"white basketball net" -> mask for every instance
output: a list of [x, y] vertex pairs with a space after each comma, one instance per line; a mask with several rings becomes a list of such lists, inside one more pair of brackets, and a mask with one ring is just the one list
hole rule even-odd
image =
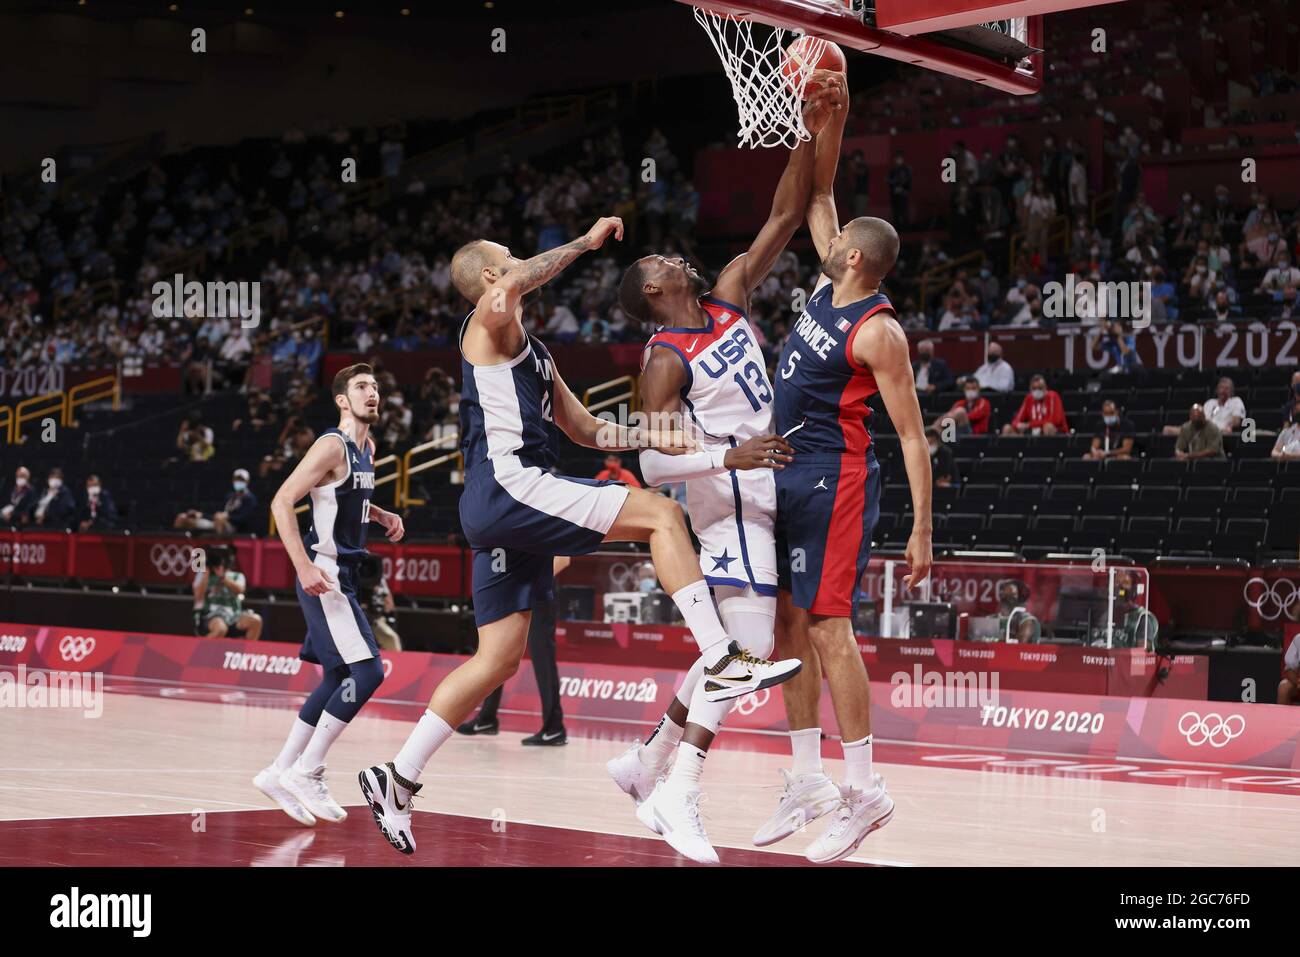
[[751, 148], [783, 145], [790, 149], [811, 138], [803, 123], [802, 106], [804, 89], [825, 47], [825, 40], [810, 37], [801, 56], [787, 64], [786, 49], [800, 34], [696, 7], [695, 18], [705, 30], [719, 55], [725, 72], [731, 84], [738, 111], [739, 145]]

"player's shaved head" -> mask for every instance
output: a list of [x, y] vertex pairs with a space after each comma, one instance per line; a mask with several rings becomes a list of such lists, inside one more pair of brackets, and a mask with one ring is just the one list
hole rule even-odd
[[474, 240], [462, 246], [454, 253], [451, 263], [451, 280], [460, 293], [472, 302], [477, 302], [486, 290], [487, 284], [483, 277], [483, 269], [494, 266], [500, 267], [500, 254], [501, 247], [486, 240]]
[[[892, 269], [898, 257], [900, 242], [895, 228], [885, 220], [874, 217], [858, 217], [845, 225], [832, 244], [832, 248], [822, 265], [822, 271], [834, 281], [844, 276], [850, 267], [858, 269], [866, 280], [879, 281]], [[855, 258], [850, 255], [856, 250], [859, 255]]]

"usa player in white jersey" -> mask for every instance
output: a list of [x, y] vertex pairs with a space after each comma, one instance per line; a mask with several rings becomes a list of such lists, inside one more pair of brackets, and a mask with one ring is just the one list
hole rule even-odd
[[[620, 302], [629, 315], [656, 329], [645, 348], [640, 388], [644, 412], [679, 422], [701, 447], [699, 452], [672, 458], [650, 449], [641, 453], [641, 469], [649, 485], [686, 481], [688, 514], [700, 545], [700, 565], [726, 628], [746, 653], [764, 660], [772, 648], [778, 586], [774, 532], [776, 493], [772, 472], [791, 460], [787, 442], [771, 433], [773, 389], [757, 338], [746, 314], [751, 293], [765, 278], [803, 220], [812, 186], [814, 143], [802, 142], [791, 153], [766, 222], [748, 251], [725, 266], [712, 286], [682, 257], [645, 256], [629, 269], [620, 287]], [[637, 804], [637, 817], [683, 855], [702, 862], [718, 862], [699, 815], [703, 760], [731, 704], [707, 700], [715, 679], [699, 662], [686, 675], [667, 713], [645, 744], [636, 744], [606, 766], [613, 779]], [[819, 70], [809, 82], [817, 87], [805, 108], [805, 125], [815, 134], [845, 102], [843, 75]]]

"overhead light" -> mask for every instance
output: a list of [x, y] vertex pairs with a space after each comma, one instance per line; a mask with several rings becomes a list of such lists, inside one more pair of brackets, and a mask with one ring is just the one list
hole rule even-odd
[[409, 8], [403, 8], [399, 11], [402, 16], [409, 16], [411, 12]]
[[336, 10], [334, 13], [335, 18], [342, 19], [345, 15], [343, 10]]
[[247, 16], [253, 16], [254, 12], [253, 8], [245, 8], [244, 13]]
[[176, 12], [178, 9], [178, 5], [174, 3], [168, 5], [168, 10], [171, 12]]

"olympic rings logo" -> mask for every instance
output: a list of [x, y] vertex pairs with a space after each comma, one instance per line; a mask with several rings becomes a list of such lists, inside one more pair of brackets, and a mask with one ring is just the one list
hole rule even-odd
[[767, 704], [770, 698], [770, 689], [765, 688], [740, 697], [731, 710], [745, 716], [752, 714]]
[[155, 543], [150, 550], [150, 558], [155, 568], [159, 574], [169, 576], [183, 576], [190, 567], [193, 549], [187, 545]]
[[1230, 715], [1225, 718], [1216, 713], [1211, 713], [1204, 716], [1189, 711], [1179, 719], [1178, 728], [1191, 746], [1196, 747], [1207, 743], [1214, 748], [1222, 748], [1245, 731], [1245, 718], [1239, 715]]
[[[1243, 597], [1248, 606], [1252, 608], [1266, 621], [1273, 621], [1281, 617], [1300, 595], [1300, 587], [1295, 582], [1285, 579], [1277, 579], [1270, 583], [1259, 576], [1249, 579], [1243, 589]], [[1252, 586], [1257, 586], [1258, 590], [1252, 594]]]
[[59, 652], [64, 661], [81, 662], [95, 650], [96, 641], [94, 637], [67, 635], [59, 642]]

